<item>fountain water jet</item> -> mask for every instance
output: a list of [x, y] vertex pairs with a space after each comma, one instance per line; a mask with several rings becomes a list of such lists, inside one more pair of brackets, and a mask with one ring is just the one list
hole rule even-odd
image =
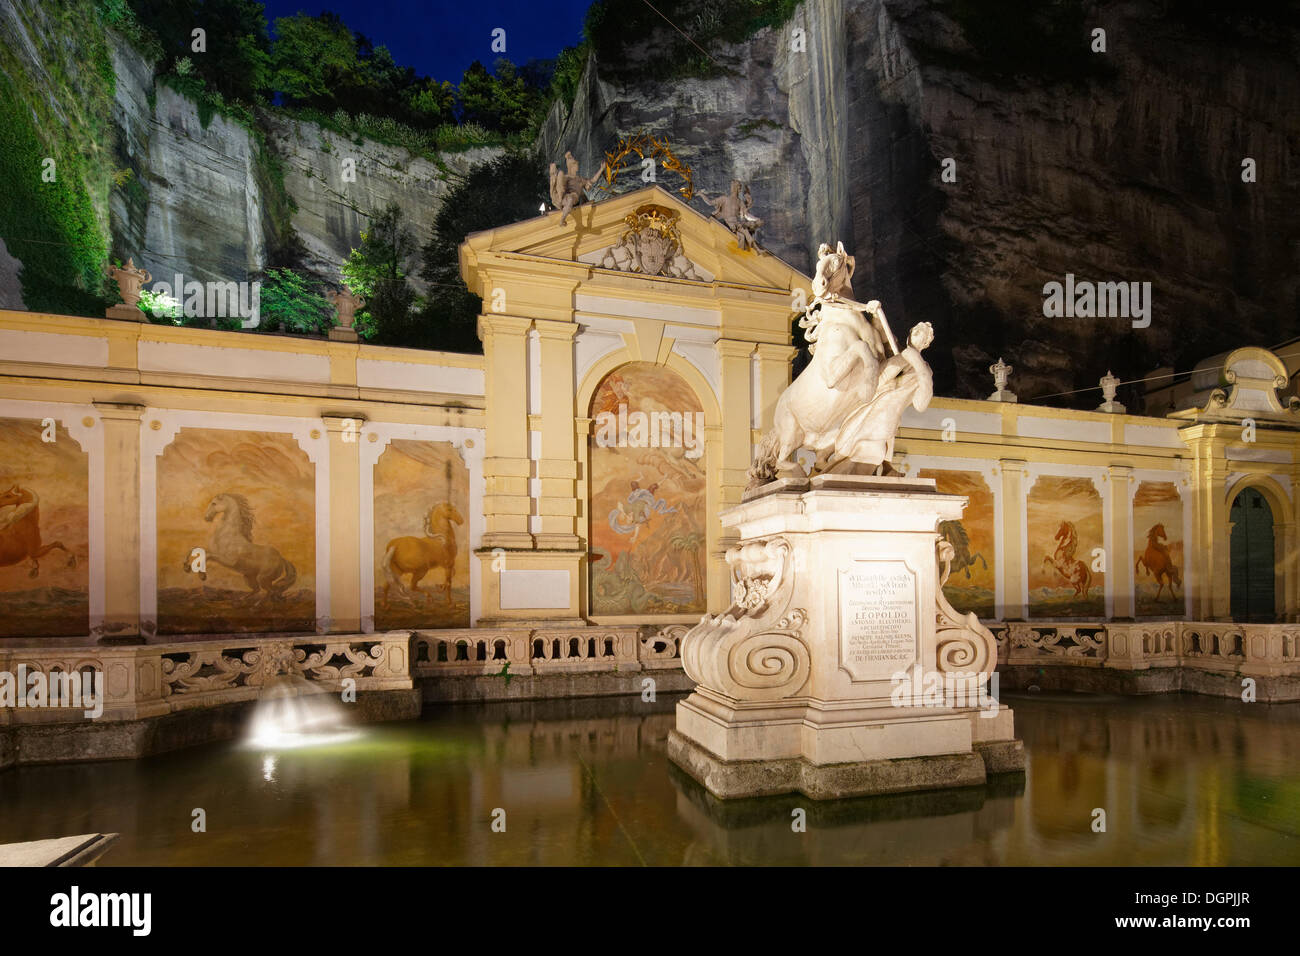
[[361, 732], [350, 725], [342, 703], [327, 690], [295, 674], [282, 674], [268, 679], [254, 711], [245, 741], [246, 746], [260, 749], [279, 750], [336, 743], [356, 738]]

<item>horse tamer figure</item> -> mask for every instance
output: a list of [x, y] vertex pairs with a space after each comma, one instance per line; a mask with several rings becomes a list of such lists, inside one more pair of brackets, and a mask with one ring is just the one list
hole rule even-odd
[[906, 347], [900, 351], [879, 301], [860, 303], [852, 298], [851, 278], [855, 262], [839, 242], [835, 250], [822, 243], [812, 289], [815, 296], [800, 321], [813, 358], [801, 374], [780, 396], [774, 414], [774, 427], [762, 440], [749, 473], [751, 489], [775, 478], [803, 476], [803, 469], [794, 456], [805, 447], [816, 456], [809, 474], [895, 474], [890, 464], [896, 432], [907, 404], [924, 412], [933, 396], [932, 371], [920, 353], [934, 340], [930, 323], [920, 323], [911, 330]]

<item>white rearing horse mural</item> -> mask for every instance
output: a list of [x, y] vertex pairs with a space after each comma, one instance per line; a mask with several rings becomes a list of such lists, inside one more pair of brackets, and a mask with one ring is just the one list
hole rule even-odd
[[275, 547], [253, 542], [254, 515], [247, 499], [241, 494], [223, 493], [214, 497], [208, 506], [203, 520], [216, 523], [206, 548], [193, 548], [183, 565], [184, 571], [197, 573], [201, 581], [207, 582], [206, 569], [196, 568], [202, 562], [216, 562], [240, 574], [249, 588], [248, 603], [259, 604], [269, 598], [280, 599], [296, 580], [297, 570]]
[[313, 632], [317, 626], [315, 600], [315, 546], [316, 532], [315, 467], [290, 434], [201, 428], [183, 428], [161, 454], [157, 468], [158, 587], [158, 633]]

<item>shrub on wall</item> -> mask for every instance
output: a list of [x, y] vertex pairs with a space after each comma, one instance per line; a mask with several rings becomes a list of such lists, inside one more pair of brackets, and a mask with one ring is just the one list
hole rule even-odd
[[284, 332], [298, 334], [326, 335], [333, 324], [334, 310], [315, 283], [303, 275], [291, 269], [268, 269], [261, 284], [259, 332]]

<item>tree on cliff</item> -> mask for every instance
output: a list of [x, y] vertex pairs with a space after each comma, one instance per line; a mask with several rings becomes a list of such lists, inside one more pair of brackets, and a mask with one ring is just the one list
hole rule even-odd
[[492, 74], [477, 60], [463, 74], [459, 90], [463, 121], [476, 123], [486, 128], [510, 133], [524, 131], [541, 111], [544, 85], [540, 83], [530, 83], [523, 73], [508, 59], [498, 58]]
[[361, 232], [361, 245], [351, 250], [348, 260], [343, 264], [342, 271], [346, 286], [366, 301], [366, 307], [357, 313], [356, 328], [361, 336], [378, 344], [420, 346], [412, 339], [416, 331], [411, 311], [415, 296], [406, 279], [405, 262], [416, 251], [416, 240], [406, 224], [400, 207], [394, 202], [372, 217], [369, 227]]
[[[164, 66], [187, 56], [208, 89], [219, 92], [226, 101], [256, 102], [269, 92], [271, 75], [270, 62], [271, 45], [263, 3], [254, 0], [134, 0], [135, 13], [141, 22], [148, 25], [162, 48]], [[193, 49], [195, 28], [204, 30], [204, 48], [201, 52]]]
[[481, 297], [468, 289], [460, 275], [459, 246], [469, 234], [536, 216], [547, 197], [547, 185], [541, 162], [527, 153], [510, 153], [476, 166], [449, 191], [434, 221], [432, 235], [424, 247], [421, 277], [429, 283], [429, 296], [419, 312], [423, 347], [464, 352], [481, 352], [476, 327], [482, 307]]

